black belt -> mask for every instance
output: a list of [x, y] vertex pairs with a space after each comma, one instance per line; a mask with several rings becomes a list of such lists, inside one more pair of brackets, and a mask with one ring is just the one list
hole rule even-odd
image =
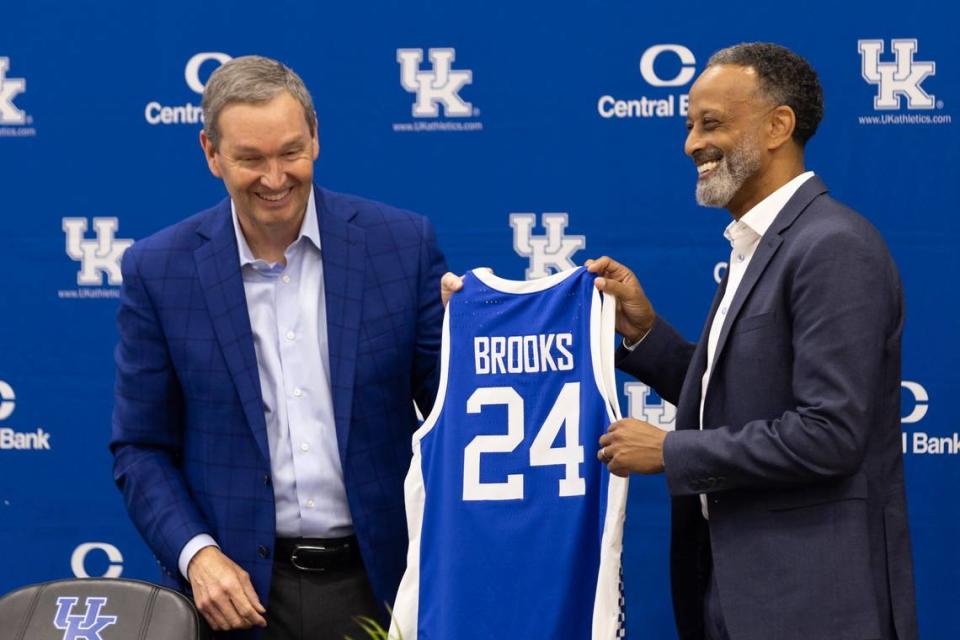
[[305, 571], [333, 571], [347, 568], [358, 565], [360, 561], [360, 553], [355, 535], [349, 537], [329, 539], [313, 538], [277, 538], [275, 542], [274, 558], [276, 562], [288, 563], [298, 570]]

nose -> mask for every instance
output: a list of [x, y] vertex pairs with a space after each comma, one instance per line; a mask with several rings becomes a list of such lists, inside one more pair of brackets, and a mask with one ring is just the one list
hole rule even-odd
[[264, 172], [261, 177], [261, 182], [265, 188], [277, 190], [284, 188], [285, 178], [285, 173], [282, 162], [276, 158], [272, 158], [268, 160]]
[[691, 157], [698, 151], [704, 148], [704, 144], [701, 136], [697, 132], [696, 127], [692, 127], [688, 132], [685, 140], [684, 149], [685, 154]]

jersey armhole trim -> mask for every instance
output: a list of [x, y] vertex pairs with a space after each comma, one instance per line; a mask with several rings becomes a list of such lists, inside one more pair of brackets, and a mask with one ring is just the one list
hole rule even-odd
[[444, 312], [441, 337], [440, 373], [437, 392], [433, 406], [429, 414], [421, 425], [414, 433], [412, 437], [412, 443], [416, 444], [432, 430], [438, 420], [443, 408], [448, 383], [450, 352], [450, 336], [449, 331], [451, 306], [456, 303], [452, 297], [448, 302]]

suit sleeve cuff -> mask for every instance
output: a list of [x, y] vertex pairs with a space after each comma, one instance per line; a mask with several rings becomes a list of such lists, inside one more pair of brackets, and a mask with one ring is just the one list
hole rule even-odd
[[691, 486], [690, 479], [697, 474], [695, 448], [697, 440], [702, 437], [702, 432], [698, 430], [681, 430], [668, 433], [663, 443], [663, 453], [665, 473], [668, 491], [672, 496], [690, 495], [698, 492]]
[[219, 547], [214, 539], [208, 534], [198, 534], [188, 541], [181, 551], [178, 560], [178, 567], [183, 577], [189, 581], [189, 577], [187, 572], [190, 562], [196, 554], [202, 549], [208, 546], [214, 546]]

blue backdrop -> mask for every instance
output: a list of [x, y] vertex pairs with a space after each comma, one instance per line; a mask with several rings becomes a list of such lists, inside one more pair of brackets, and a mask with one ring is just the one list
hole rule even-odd
[[[692, 78], [715, 49], [740, 41], [773, 40], [800, 52], [819, 70], [826, 94], [826, 118], [808, 148], [808, 162], [838, 198], [873, 220], [888, 241], [905, 283], [909, 318], [904, 341], [903, 428], [921, 631], [924, 638], [957, 638], [954, 604], [960, 599], [960, 513], [954, 494], [960, 482], [957, 393], [957, 290], [959, 223], [953, 194], [958, 176], [960, 61], [954, 41], [959, 10], [953, 2], [807, 2], [805, 6], [762, 7], [738, 0], [716, 3], [593, 2], [445, 3], [418, 0], [353, 3], [254, 2], [64, 3], [37, 0], [5, 5], [0, 22], [0, 245], [7, 264], [0, 297], [0, 593], [29, 582], [75, 575], [119, 575], [151, 579], [158, 568], [128, 519], [113, 483], [107, 443], [111, 415], [118, 259], [126, 245], [223, 198], [223, 185], [209, 174], [198, 145], [200, 91], [210, 72], [229, 56], [258, 53], [281, 59], [298, 71], [311, 89], [318, 108], [321, 148], [316, 177], [326, 187], [381, 200], [429, 215], [454, 271], [485, 265], [507, 278], [531, 277], [606, 253], [634, 267], [659, 311], [692, 338], [697, 336], [730, 248], [721, 235], [729, 214], [694, 205], [694, 165], [682, 154], [684, 101]], [[667, 491], [661, 478], [634, 478], [631, 487], [625, 561], [629, 629], [633, 637], [674, 638], [668, 591]], [[672, 412], [642, 387], [623, 378], [623, 408], [638, 417], [669, 427]]]

